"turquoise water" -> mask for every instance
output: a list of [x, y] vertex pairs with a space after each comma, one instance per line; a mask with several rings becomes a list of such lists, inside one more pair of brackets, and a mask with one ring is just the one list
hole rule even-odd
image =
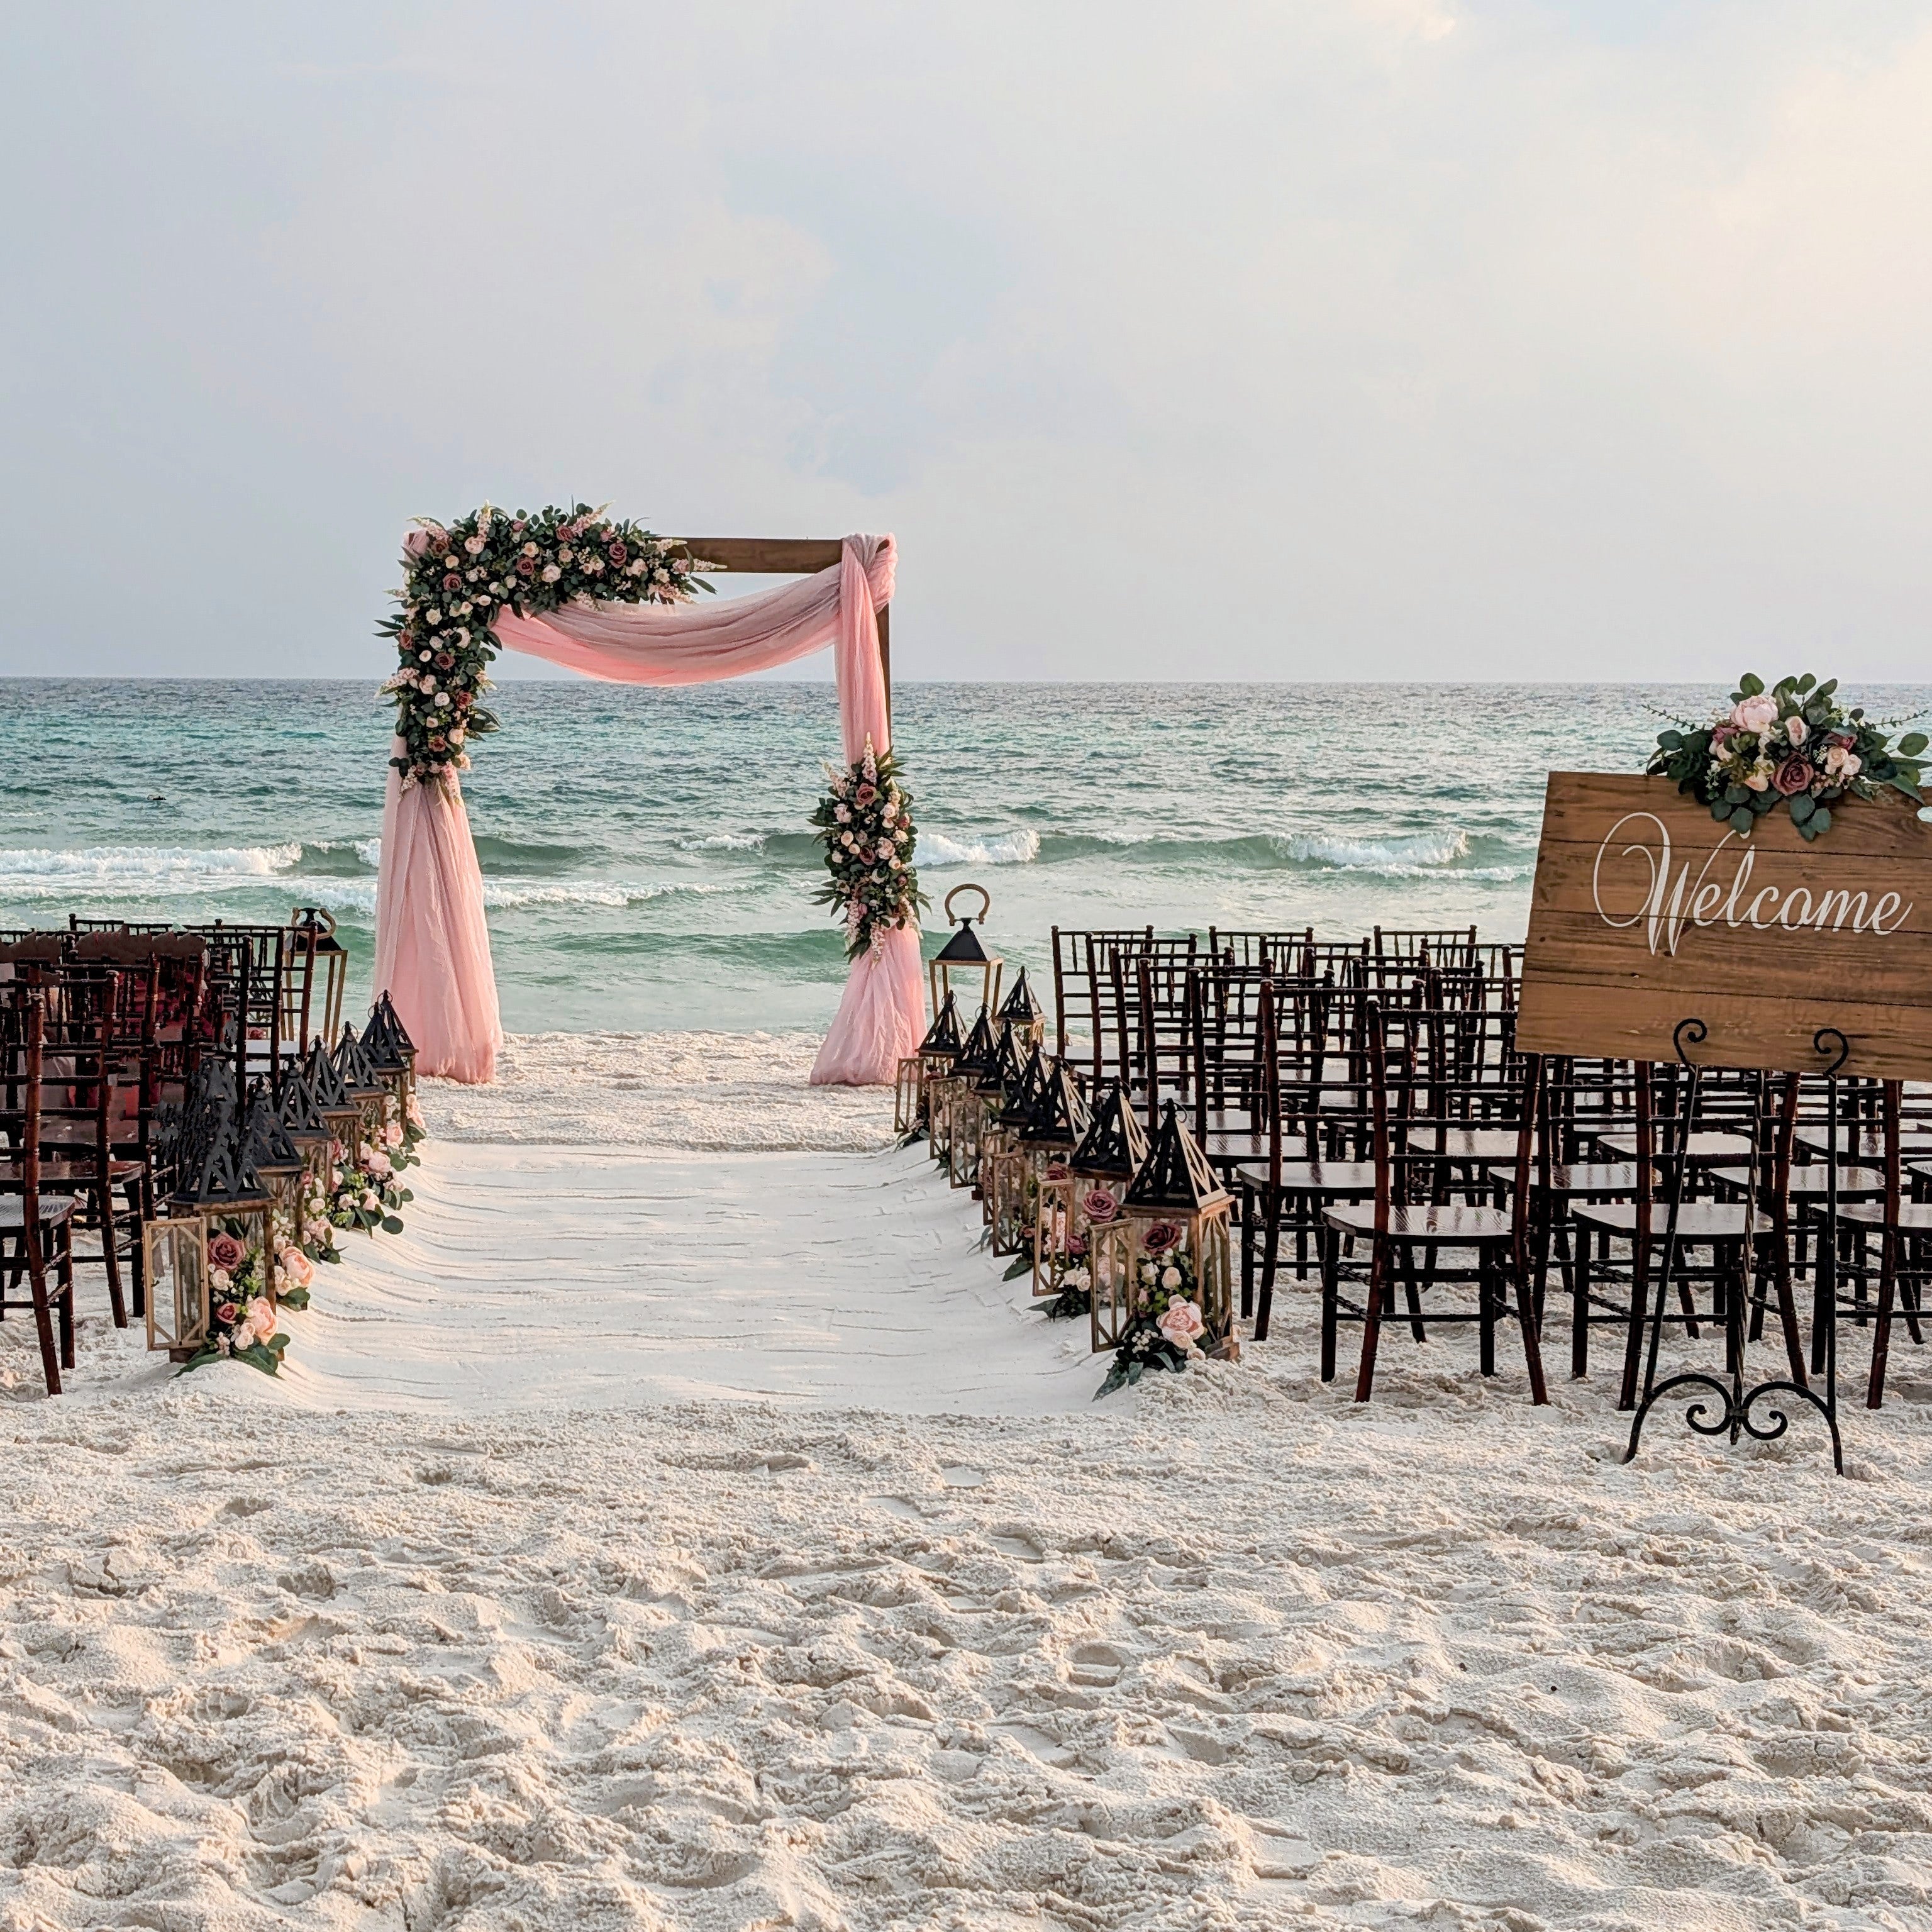
[[[992, 893], [989, 935], [1009, 956], [1045, 969], [1051, 926], [1305, 926], [1350, 936], [1372, 925], [1477, 924], [1496, 938], [1520, 938], [1526, 925], [1544, 775], [1552, 767], [1638, 770], [1665, 712], [1701, 712], [1722, 694], [1706, 687], [1553, 686], [908, 686], [896, 694], [896, 742], [917, 800], [921, 875], [934, 899], [969, 878]], [[578, 682], [507, 684], [499, 694], [505, 730], [481, 745], [466, 790], [484, 876], [506, 1024], [514, 1030], [812, 1026], [830, 1017], [845, 972], [839, 933], [810, 896], [823, 875], [806, 820], [838, 741], [835, 694], [830, 684], [742, 683], [669, 692]], [[296, 904], [326, 904], [366, 973], [388, 736], [382, 712], [364, 683], [0, 680], [0, 926], [62, 922], [66, 914], [278, 920]], [[1932, 690], [1873, 688], [1858, 694], [1880, 714], [1922, 708]]]

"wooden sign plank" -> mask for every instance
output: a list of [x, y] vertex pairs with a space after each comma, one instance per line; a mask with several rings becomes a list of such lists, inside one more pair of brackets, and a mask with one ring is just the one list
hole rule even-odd
[[1844, 802], [1828, 833], [1808, 844], [1781, 810], [1760, 819], [1747, 840], [1664, 778], [1555, 772], [1549, 778], [1521, 992], [1517, 1041], [1527, 1052], [1655, 1060], [1670, 1058], [1677, 1022], [1700, 1018], [1709, 1031], [1693, 1057], [1707, 1064], [1810, 1071], [1826, 1063], [1813, 1042], [1820, 1028], [1836, 1027], [1852, 1043], [1846, 1072], [1894, 1078], [1932, 1078], [1932, 830], [1904, 799]]

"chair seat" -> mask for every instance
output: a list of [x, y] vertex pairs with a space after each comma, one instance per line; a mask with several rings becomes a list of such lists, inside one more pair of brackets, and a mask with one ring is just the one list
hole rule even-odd
[[[1598, 1195], [1634, 1194], [1637, 1184], [1635, 1163], [1552, 1165], [1546, 1186], [1532, 1168], [1531, 1181], [1532, 1190], [1555, 1196], [1577, 1197]], [[1514, 1185], [1514, 1167], [1492, 1166], [1489, 1172], [1492, 1180], [1504, 1186]]]
[[[1747, 1212], [1744, 1204], [1701, 1202], [1684, 1202], [1680, 1209], [1678, 1226], [1679, 1240], [1693, 1242], [1743, 1240], [1746, 1232]], [[1570, 1211], [1574, 1221], [1627, 1237], [1634, 1234], [1636, 1224], [1636, 1205], [1634, 1202], [1576, 1204]], [[1652, 1240], [1660, 1242], [1664, 1238], [1669, 1215], [1667, 1203], [1652, 1203], [1651, 1223]]]
[[1250, 1161], [1265, 1153], [1268, 1142], [1268, 1131], [1247, 1128], [1209, 1129], [1202, 1144], [1202, 1152], [1210, 1162], [1221, 1163], [1233, 1161]]
[[[1390, 1207], [1388, 1233], [1393, 1240], [1423, 1241], [1446, 1245], [1474, 1245], [1508, 1241], [1514, 1234], [1512, 1216], [1502, 1210], [1484, 1207], [1433, 1204]], [[1340, 1206], [1328, 1210], [1323, 1216], [1328, 1226], [1343, 1232], [1363, 1235], [1374, 1233], [1376, 1210], [1372, 1202]]]
[[[42, 1198], [39, 1202], [38, 1226], [55, 1226], [70, 1219], [74, 1204], [70, 1197]], [[16, 1195], [0, 1197], [0, 1231], [22, 1229], [25, 1226], [24, 1198]]]
[[[1857, 1202], [1845, 1204], [1840, 1210], [1840, 1220], [1876, 1229], [1882, 1229], [1887, 1223], [1882, 1201]], [[1895, 1225], [1902, 1232], [1915, 1234], [1932, 1233], [1932, 1204], [1901, 1203]]]
[[[1838, 1192], [1841, 1200], [1882, 1194], [1885, 1186], [1882, 1172], [1868, 1166], [1841, 1167], [1838, 1171]], [[1828, 1166], [1822, 1162], [1813, 1167], [1794, 1167], [1789, 1172], [1788, 1195], [1793, 1198], [1824, 1200], [1829, 1185]], [[1712, 1178], [1742, 1190], [1752, 1184], [1754, 1170], [1741, 1167], [1712, 1168]]]
[[[1713, 1131], [1694, 1132], [1690, 1138], [1689, 1156], [1693, 1164], [1706, 1164], [1717, 1161], [1736, 1161], [1748, 1156], [1751, 1141], [1748, 1133]], [[1636, 1135], [1633, 1132], [1600, 1134], [1597, 1137], [1599, 1147], [1621, 1157], [1634, 1160], [1636, 1151]], [[1659, 1134], [1654, 1149], [1655, 1156], [1660, 1160], [1675, 1155], [1674, 1138], [1667, 1134]]]
[[[1316, 1161], [1282, 1162], [1280, 1190], [1285, 1194], [1372, 1197], [1376, 1186], [1374, 1163]], [[1266, 1162], [1245, 1164], [1237, 1170], [1238, 1178], [1258, 1188], [1265, 1189], [1268, 1184], [1268, 1171]]]
[[[41, 1184], [51, 1186], [92, 1184], [98, 1178], [98, 1167], [94, 1161], [79, 1162], [57, 1159], [42, 1160], [40, 1170]], [[138, 1175], [142, 1170], [142, 1162], [116, 1159], [110, 1162], [110, 1178], [117, 1180]], [[18, 1180], [21, 1171], [18, 1159], [0, 1160], [0, 1179]]]
[[1412, 1154], [1438, 1154], [1445, 1160], [1488, 1162], [1514, 1159], [1520, 1138], [1516, 1128], [1448, 1130], [1441, 1133], [1439, 1148], [1436, 1128], [1410, 1127], [1406, 1136], [1406, 1147]]

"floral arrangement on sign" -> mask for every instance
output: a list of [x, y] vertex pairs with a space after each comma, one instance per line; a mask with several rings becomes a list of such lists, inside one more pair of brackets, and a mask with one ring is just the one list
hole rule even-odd
[[404, 544], [404, 584], [393, 593], [400, 608], [378, 627], [396, 643], [401, 665], [381, 690], [394, 700], [404, 752], [391, 760], [406, 786], [468, 769], [470, 741], [498, 728], [498, 719], [479, 700], [491, 686], [485, 670], [498, 651], [492, 622], [505, 606], [524, 616], [538, 615], [574, 601], [680, 603], [712, 587], [694, 572], [718, 568], [682, 554], [682, 547], [586, 505], [507, 514], [487, 505], [448, 525], [420, 518]]
[[1888, 788], [1920, 804], [1922, 758], [1929, 745], [1926, 734], [1913, 730], [1891, 746], [1884, 726], [1904, 721], [1868, 720], [1862, 706], [1846, 710], [1836, 700], [1837, 680], [1820, 683], [1809, 673], [1782, 680], [1768, 692], [1755, 674], [1742, 677], [1728, 707], [1706, 726], [1684, 723], [1660, 732], [1646, 771], [1677, 781], [1679, 790], [1706, 802], [1713, 818], [1748, 837], [1757, 819], [1784, 805], [1798, 832], [1808, 842], [1829, 830], [1832, 806], [1847, 795], [1873, 800]]
[[272, 1375], [278, 1373], [288, 1339], [276, 1332], [276, 1309], [269, 1291], [266, 1252], [260, 1243], [246, 1240], [247, 1224], [232, 1219], [219, 1222], [207, 1236], [208, 1328], [206, 1340], [184, 1366], [183, 1373], [206, 1363], [232, 1357]]
[[845, 926], [848, 958], [855, 961], [888, 931], [916, 925], [918, 910], [929, 903], [920, 892], [912, 857], [917, 836], [911, 814], [912, 797], [898, 782], [898, 765], [890, 754], [877, 754], [868, 736], [863, 756], [849, 767], [826, 766], [829, 789], [812, 817], [825, 846], [829, 881], [816, 896], [817, 902], [836, 907]]
[[[1114, 1363], [1094, 1400], [1138, 1382], [1148, 1370], [1183, 1372], [1190, 1358], [1202, 1354], [1200, 1343], [1207, 1328], [1197, 1294], [1194, 1260], [1185, 1246], [1186, 1230], [1176, 1222], [1161, 1222], [1148, 1226], [1143, 1237], [1143, 1252], [1132, 1264], [1138, 1277], [1135, 1316], [1117, 1349]], [[1090, 1220], [1097, 1220], [1090, 1200], [1087, 1207]]]

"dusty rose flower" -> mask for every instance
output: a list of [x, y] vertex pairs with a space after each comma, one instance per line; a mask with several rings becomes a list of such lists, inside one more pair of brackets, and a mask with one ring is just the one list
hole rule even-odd
[[430, 735], [428, 740], [428, 747], [430, 751], [440, 752], [447, 748], [446, 740], [441, 734]]
[[233, 1236], [224, 1234], [212, 1237], [208, 1244], [208, 1258], [212, 1266], [232, 1274], [245, 1258], [245, 1250], [242, 1242]]
[[1784, 760], [1778, 768], [1773, 781], [1780, 794], [1788, 797], [1806, 791], [1817, 776], [1812, 765], [1802, 757], [1792, 757]]
[[1088, 1244], [1084, 1237], [1072, 1236], [1069, 1238], [1066, 1245], [1066, 1251], [1070, 1256], [1077, 1258], [1084, 1256], [1088, 1251]]
[[1204, 1323], [1199, 1307], [1192, 1300], [1183, 1300], [1171, 1303], [1160, 1319], [1159, 1327], [1162, 1336], [1174, 1346], [1185, 1351], [1192, 1347], [1204, 1332]]
[[430, 533], [425, 530], [418, 528], [410, 530], [406, 536], [404, 547], [405, 555], [411, 558], [419, 558], [428, 554], [430, 547]]
[[561, 571], [557, 564], [552, 563], [544, 566], [539, 574], [544, 583], [554, 583], [560, 580]]
[[536, 566], [531, 558], [526, 556], [518, 559], [515, 567], [518, 574], [526, 580], [533, 578], [536, 573]]
[[1174, 1246], [1181, 1240], [1182, 1229], [1174, 1224], [1162, 1222], [1153, 1224], [1148, 1229], [1144, 1238], [1144, 1246], [1150, 1253], [1160, 1253]]
[[437, 668], [446, 671], [452, 668], [455, 662], [454, 653], [448, 651], [442, 651], [434, 653], [434, 662]]
[[1102, 1189], [1093, 1189], [1083, 1197], [1082, 1205], [1083, 1214], [1090, 1223], [1104, 1223], [1112, 1221], [1118, 1213], [1117, 1204], [1110, 1193]]
[[878, 794], [875, 786], [870, 783], [861, 783], [855, 795], [856, 802], [861, 807], [868, 807], [875, 802]]
[[628, 555], [626, 546], [620, 541], [614, 541], [608, 545], [608, 554], [609, 560], [614, 565], [622, 566], [627, 561]]
[[445, 591], [460, 590], [463, 579], [459, 574], [452, 572], [446, 574], [442, 580], [442, 587]]
[[217, 1318], [224, 1324], [232, 1324], [237, 1319], [240, 1312], [238, 1306], [232, 1302], [224, 1302], [215, 1310]]
[[1069, 1177], [1070, 1169], [1064, 1162], [1052, 1162], [1048, 1163], [1044, 1171], [1044, 1178], [1048, 1181], [1064, 1180]]

